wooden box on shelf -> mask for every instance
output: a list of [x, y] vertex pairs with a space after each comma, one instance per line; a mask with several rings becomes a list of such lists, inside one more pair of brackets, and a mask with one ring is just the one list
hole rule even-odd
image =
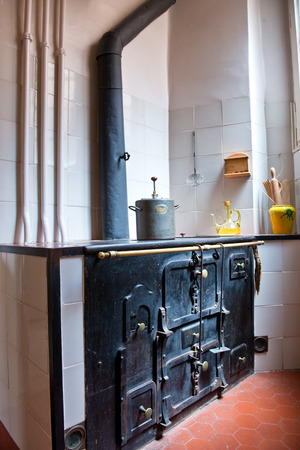
[[250, 176], [248, 160], [249, 159], [248, 155], [247, 155], [243, 153], [235, 153], [224, 159], [225, 163], [225, 171], [224, 175], [226, 178], [239, 177], [248, 177]]

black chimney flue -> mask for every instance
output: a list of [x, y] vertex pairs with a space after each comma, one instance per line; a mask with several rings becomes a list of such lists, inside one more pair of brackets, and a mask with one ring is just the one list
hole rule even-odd
[[100, 156], [101, 198], [101, 213], [102, 239], [106, 240], [115, 239], [129, 239], [126, 167], [124, 131], [123, 102], [121, 65], [121, 57], [123, 48], [151, 23], [165, 12], [174, 4], [177, 0], [148, 0], [139, 7], [112, 30], [104, 34], [99, 42], [97, 58], [98, 64], [99, 110], [99, 134]]

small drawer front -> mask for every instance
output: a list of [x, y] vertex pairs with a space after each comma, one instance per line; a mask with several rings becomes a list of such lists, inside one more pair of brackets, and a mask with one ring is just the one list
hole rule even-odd
[[129, 439], [133, 436], [139, 433], [143, 430], [156, 423], [156, 387], [154, 381], [149, 381], [144, 384], [137, 387], [127, 392], [128, 410], [128, 419], [127, 438]]

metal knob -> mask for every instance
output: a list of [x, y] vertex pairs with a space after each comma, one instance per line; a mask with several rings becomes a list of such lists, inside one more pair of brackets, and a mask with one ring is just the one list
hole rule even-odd
[[243, 263], [236, 263], [235, 268], [239, 268], [244, 269], [245, 268], [245, 264]]
[[202, 367], [202, 370], [205, 371], [207, 370], [209, 366], [207, 361], [205, 361], [202, 363], [199, 361], [197, 364]]
[[208, 273], [207, 269], [203, 269], [202, 272], [200, 270], [196, 270], [195, 273], [195, 275], [201, 275], [204, 279], [208, 277]]
[[193, 337], [194, 335], [196, 339], [199, 339], [200, 334], [198, 333], [193, 333]]
[[142, 331], [144, 330], [146, 326], [145, 323], [138, 323], [138, 328], [141, 332]]
[[239, 360], [244, 364], [246, 364], [246, 357], [239, 357]]
[[139, 411], [143, 412], [145, 416], [146, 419], [150, 419], [152, 415], [153, 410], [151, 409], [153, 408], [148, 408], [146, 409], [142, 404], [139, 408]]

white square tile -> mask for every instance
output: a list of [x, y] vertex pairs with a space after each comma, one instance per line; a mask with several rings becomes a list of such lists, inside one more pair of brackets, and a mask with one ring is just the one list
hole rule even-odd
[[17, 168], [15, 162], [5, 161], [0, 161], [0, 171], [1, 175], [0, 188], [0, 195], [1, 201], [10, 202], [14, 202], [16, 198], [16, 174]]
[[52, 445], [51, 438], [41, 427], [34, 419], [31, 415], [27, 414], [27, 421], [26, 425], [27, 431], [27, 448], [31, 450], [41, 450], [39, 449], [47, 450], [51, 450], [53, 449]]
[[84, 364], [81, 364], [63, 369], [64, 404], [64, 428], [67, 429], [85, 420], [85, 397], [84, 393], [85, 389], [84, 382]]
[[205, 155], [222, 154], [222, 127], [214, 127], [212, 128], [204, 128], [196, 131], [196, 155]]
[[9, 404], [9, 420], [8, 418], [9, 424], [8, 429], [9, 433], [13, 438], [19, 449], [26, 449], [27, 443], [27, 413], [24, 407], [13, 395], [9, 394], [8, 400]]
[[73, 136], [79, 137], [85, 139], [91, 138], [90, 133], [91, 121], [90, 123], [91, 115], [89, 109], [83, 105], [79, 105], [74, 102], [69, 102], [69, 134]]
[[186, 238], [187, 237], [196, 236], [197, 234], [197, 213], [195, 212], [188, 212], [180, 213], [178, 209], [175, 214], [175, 222], [176, 236], [180, 237], [180, 233], [185, 233]]
[[84, 347], [83, 340], [84, 342], [83, 329], [83, 303], [77, 303], [75, 304], [63, 305], [62, 310], [62, 342], [63, 364], [64, 367], [67, 367], [84, 362]]
[[183, 185], [181, 186], [171, 186], [171, 192], [170, 194], [176, 205], [180, 205], [180, 212], [182, 213], [184, 212], [195, 211], [196, 207], [196, 189], [187, 185]]
[[60, 277], [61, 283], [61, 300], [62, 304], [81, 302], [83, 301], [83, 258], [80, 256], [71, 257], [61, 258], [60, 263], [60, 269], [61, 273]]
[[174, 132], [192, 130], [194, 129], [194, 113], [193, 108], [183, 108], [185, 109], [174, 110], [169, 112], [169, 122], [170, 132]]
[[66, 209], [67, 235], [70, 241], [83, 240], [87, 240], [92, 239], [93, 225], [94, 224], [92, 214], [93, 208], [72, 206], [68, 206]]
[[147, 102], [145, 102], [145, 122], [146, 126], [159, 131], [166, 132], [168, 131], [168, 111], [165, 109], [157, 105]]
[[158, 180], [156, 184], [156, 189], [159, 197], [161, 197], [165, 194], [162, 193], [161, 186], [169, 186], [169, 162], [167, 158], [159, 158], [159, 159], [149, 155], [145, 155], [145, 181], [152, 187], [148, 191], [147, 198], [153, 191], [153, 184], [150, 177], [157, 176]]
[[[254, 123], [253, 122], [251, 126], [252, 130], [252, 150], [255, 152], [259, 152], [263, 154], [266, 159], [267, 155], [267, 136], [265, 127], [262, 126]], [[254, 169], [256, 168], [254, 165]]]
[[268, 154], [270, 155], [287, 153], [290, 152], [291, 146], [291, 136], [290, 127], [286, 126], [285, 127], [275, 128], [267, 128], [267, 136]]
[[223, 163], [224, 165], [223, 159], [221, 155], [210, 155], [206, 156], [200, 156], [196, 157], [196, 171], [202, 175], [203, 175], [203, 182], [210, 183], [212, 182], [223, 181]]
[[259, 247], [259, 252], [262, 264], [262, 272], [280, 272], [283, 270], [282, 253], [282, 241], [273, 241], [271, 242], [265, 242], [265, 244]]
[[195, 128], [217, 127], [222, 125], [221, 106], [221, 102], [215, 102], [210, 104], [195, 106]]
[[146, 127], [145, 130], [145, 153], [155, 158], [156, 157], [162, 158], [163, 157], [168, 158], [168, 142], [166, 138], [166, 133], [158, 130], [153, 129]]
[[300, 252], [300, 240], [288, 240], [282, 242], [283, 254], [283, 270], [288, 271], [300, 271], [300, 260], [299, 256]]
[[79, 206], [84, 207], [91, 206], [91, 182], [89, 174], [85, 172], [71, 172], [71, 170], [68, 174], [68, 206]]
[[228, 179], [224, 181], [224, 188], [223, 201], [231, 201], [231, 208], [238, 209], [249, 209], [253, 207], [253, 182], [249, 178], [246, 182], [244, 178], [237, 178], [233, 179]]
[[76, 103], [88, 106], [89, 102], [90, 80], [86, 77], [70, 70], [69, 73], [69, 100]]
[[[215, 214], [221, 214], [220, 220], [223, 221], [224, 219], [224, 202], [222, 198], [222, 192], [218, 183], [210, 183], [204, 182], [196, 187], [189, 187], [191, 193], [194, 189], [196, 192], [196, 211], [204, 211]], [[211, 224], [213, 221], [211, 218]]]
[[[0, 383], [3, 383], [8, 388], [9, 384], [8, 365], [8, 364], [7, 341], [0, 337]], [[1, 392], [0, 394], [0, 403], [1, 401]], [[0, 409], [1, 411], [1, 407], [0, 405]], [[0, 413], [0, 417], [1, 419], [1, 415]]]
[[91, 144], [88, 140], [72, 136], [68, 136], [68, 166], [72, 171], [85, 172], [89, 172], [90, 166], [90, 156]]
[[216, 229], [214, 224], [210, 213], [208, 212], [197, 212], [197, 225], [196, 236], [207, 236], [216, 235]]
[[280, 102], [266, 103], [265, 107], [266, 119], [266, 128], [276, 128], [284, 126], [290, 126], [290, 103], [286, 101], [287, 102]]
[[193, 135], [192, 131], [186, 131], [188, 132], [172, 133], [170, 135], [170, 159], [186, 157], [191, 157], [192, 154], [193, 156]]
[[0, 202], [0, 217], [5, 217], [5, 221], [0, 221], [0, 239], [2, 243], [10, 243], [14, 242], [15, 238], [15, 231], [17, 211], [17, 206], [15, 202]]
[[282, 337], [284, 336], [284, 311], [283, 306], [256, 306], [254, 313], [255, 336], [266, 335], [271, 338]]
[[231, 154], [237, 152], [242, 152], [252, 150], [251, 129], [250, 123], [244, 123], [242, 124], [228, 125], [223, 127], [223, 145], [224, 153], [229, 153]]
[[1, 138], [0, 155], [1, 160], [13, 161], [17, 161], [17, 124], [13, 122], [5, 120], [0, 120], [0, 134]]
[[[254, 216], [255, 210], [251, 209], [239, 209], [241, 216], [240, 224], [241, 230], [241, 235], [251, 235], [255, 234], [255, 221]], [[233, 219], [236, 220], [236, 218]]]
[[255, 372], [259, 371], [263, 371], [282, 370], [283, 366], [283, 338], [275, 339], [277, 338], [272, 338], [268, 340], [268, 351], [264, 353], [254, 353], [255, 359], [255, 363], [254, 368]]
[[50, 398], [49, 379], [48, 375], [43, 372], [17, 351], [13, 347], [9, 345], [8, 349], [9, 369], [9, 380], [11, 393], [34, 418], [47, 433], [50, 434]]
[[10, 82], [14, 82], [17, 83], [18, 79], [18, 58], [19, 60], [18, 50], [14, 48], [2, 45], [0, 47], [0, 60], [6, 63], [2, 63], [0, 67], [0, 78]]
[[174, 159], [170, 161], [170, 181], [171, 185], [182, 185], [186, 184], [186, 181], [189, 175], [194, 172], [194, 165], [192, 157], [188, 158], [182, 158]]
[[18, 118], [17, 116], [18, 94], [18, 84], [14, 83], [0, 79], [0, 96], [1, 100], [0, 105], [0, 115], [1, 119], [7, 120], [13, 122], [17, 122]]
[[251, 119], [250, 114], [250, 100], [247, 96], [243, 98], [239, 98], [227, 100], [222, 102], [222, 107], [223, 125], [226, 125], [238, 123], [250, 122]]
[[300, 275], [299, 271], [297, 272], [283, 272], [283, 303], [286, 304], [300, 304]]
[[7, 281], [6, 279], [7, 285], [7, 294], [12, 297], [21, 300], [22, 298], [22, 290], [23, 268], [23, 256], [18, 254], [8, 253], [7, 256]]
[[291, 305], [284, 305], [284, 337], [299, 337], [300, 335], [299, 321], [300, 317], [300, 304], [295, 304]]
[[286, 370], [299, 369], [300, 367], [300, 354], [299, 350], [300, 346], [300, 337], [288, 337], [283, 339], [283, 369]]
[[126, 151], [131, 154], [134, 159], [136, 153], [144, 153], [145, 149], [145, 127], [144, 125], [127, 120], [125, 120], [124, 123], [125, 145]]
[[127, 180], [131, 180], [135, 181], [144, 182], [145, 178], [145, 155], [142, 153], [136, 152], [134, 156], [134, 157], [129, 159], [126, 164]]
[[140, 124], [145, 125], [145, 102], [142, 100], [126, 93], [124, 93], [123, 96], [123, 107], [124, 119], [130, 121]]
[[46, 313], [48, 309], [47, 298], [47, 260], [45, 257], [41, 257], [28, 255], [23, 255], [23, 300], [26, 304]]
[[261, 280], [261, 286], [260, 293], [255, 295], [255, 306], [274, 305], [278, 305], [283, 304], [283, 280], [282, 273], [272, 272], [263, 272]]

